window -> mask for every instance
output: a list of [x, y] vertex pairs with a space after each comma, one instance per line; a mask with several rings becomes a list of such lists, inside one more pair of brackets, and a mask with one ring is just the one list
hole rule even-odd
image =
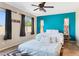
[[64, 33], [65, 35], [69, 35], [69, 18], [65, 18], [64, 21]]
[[44, 20], [39, 21], [41, 22], [40, 25], [41, 29], [40, 27], [40, 32], [44, 32]]
[[5, 35], [5, 10], [1, 9], [0, 10], [0, 35]]
[[31, 17], [27, 16], [25, 18], [25, 29], [26, 33], [30, 33], [31, 35], [31, 33], [32, 29], [31, 31], [32, 23]]

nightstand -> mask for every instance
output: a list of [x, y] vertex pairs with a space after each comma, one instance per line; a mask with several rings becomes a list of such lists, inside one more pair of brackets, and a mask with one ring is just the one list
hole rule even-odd
[[70, 44], [70, 36], [68, 35], [64, 35], [64, 41], [67, 45], [68, 47]]

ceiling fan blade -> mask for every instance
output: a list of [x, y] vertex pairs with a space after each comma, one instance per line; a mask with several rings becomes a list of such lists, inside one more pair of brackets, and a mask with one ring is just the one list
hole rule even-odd
[[40, 4], [45, 5], [46, 2], [43, 2]]
[[45, 12], [47, 11], [43, 8], [42, 10]]
[[44, 8], [54, 8], [54, 6], [44, 6]]
[[35, 6], [38, 7], [38, 5], [31, 4], [33, 5], [31, 6]]
[[35, 11], [39, 9], [40, 8], [37, 8], [32, 11]]

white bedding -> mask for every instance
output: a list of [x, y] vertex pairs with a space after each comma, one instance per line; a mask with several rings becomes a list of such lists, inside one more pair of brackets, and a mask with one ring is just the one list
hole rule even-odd
[[63, 34], [58, 32], [58, 31], [55, 30], [51, 31], [53, 30], [49, 30], [45, 33], [41, 33], [36, 35], [36, 38], [32, 40], [19, 45], [18, 50], [22, 52], [20, 53], [28, 53], [29, 55], [36, 56], [56, 56], [60, 55], [60, 51], [62, 46], [64, 42]]
[[42, 43], [34, 39], [34, 40], [29, 41], [24, 43], [20, 45], [19, 44], [18, 50], [22, 52], [20, 53], [27, 53], [33, 56], [56, 56], [60, 54], [60, 50], [62, 46], [62, 44], [58, 43]]

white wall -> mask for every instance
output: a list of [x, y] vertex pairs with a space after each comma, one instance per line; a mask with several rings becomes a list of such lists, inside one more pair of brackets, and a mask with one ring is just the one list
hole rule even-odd
[[76, 11], [76, 40], [78, 47], [79, 45], [79, 7]]
[[20, 44], [29, 40], [33, 39], [34, 37], [35, 36], [28, 33], [27, 33], [25, 37], [20, 37], [20, 23], [18, 23], [12, 22], [12, 39], [10, 40], [4, 40], [4, 36], [2, 36], [4, 35], [0, 36], [0, 51], [13, 46]]
[[[4, 36], [3, 35], [0, 35], [0, 51], [10, 47], [17, 45], [19, 44], [22, 43], [28, 40], [33, 39], [34, 35], [26, 34], [26, 36], [25, 37], [21, 37], [19, 36], [20, 35], [20, 23], [14, 23], [14, 22], [12, 22], [12, 39], [11, 40], [4, 40]], [[3, 7], [3, 8], [9, 8], [12, 9], [16, 11], [17, 10], [18, 12], [20, 12], [20, 10], [19, 10], [13, 7], [13, 8], [10, 6], [3, 3], [0, 3], [0, 7]], [[12, 18], [14, 20], [16, 19], [16, 20], [20, 20], [21, 21], [21, 16], [17, 14], [12, 13]], [[22, 12], [22, 11], [21, 11]]]
[[12, 20], [16, 20], [14, 19], [18, 20], [21, 20], [21, 15], [17, 13], [12, 12]]
[[17, 14], [12, 12], [12, 20], [18, 20], [20, 21], [20, 23], [16, 22], [14, 22], [12, 21], [12, 39], [14, 39], [18, 40], [20, 36], [20, 31], [21, 21], [21, 15]]

